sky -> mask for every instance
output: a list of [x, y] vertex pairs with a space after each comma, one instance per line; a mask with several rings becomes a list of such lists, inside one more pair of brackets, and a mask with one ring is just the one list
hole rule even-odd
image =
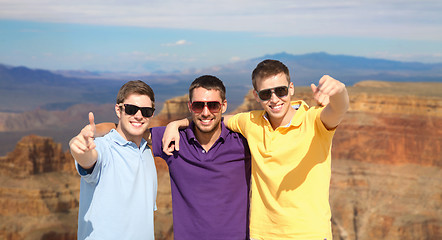
[[197, 69], [232, 63], [282, 52], [296, 55], [317, 52], [394, 60], [409, 62], [442, 63], [442, 0], [434, 0], [296, 0], [131, 0], [0, 0], [0, 64], [52, 70], [82, 70], [108, 72], [144, 73], [159, 71], [182, 71], [188, 69]]

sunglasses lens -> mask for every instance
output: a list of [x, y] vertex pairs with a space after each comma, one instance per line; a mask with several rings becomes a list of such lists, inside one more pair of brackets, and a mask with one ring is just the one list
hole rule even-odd
[[283, 97], [287, 96], [288, 92], [288, 87], [284, 87], [286, 86], [282, 87], [276, 87], [274, 91], [275, 91], [275, 94], [279, 97]]
[[145, 107], [143, 108], [141, 108], [142, 115], [145, 117], [151, 117], [153, 115], [154, 111], [154, 109], [153, 108]]
[[204, 108], [205, 104], [204, 102], [193, 102], [191, 106], [193, 112], [198, 113], [202, 112]]
[[140, 110], [141, 110], [142, 116], [145, 117], [151, 117], [153, 114], [155, 110], [154, 108], [146, 107], [140, 107], [133, 105], [129, 104], [124, 104], [125, 112], [125, 113], [129, 115], [134, 115]]
[[263, 101], [266, 101], [270, 99], [272, 95], [273, 91], [279, 98], [284, 97], [288, 95], [288, 87], [284, 86], [280, 87], [262, 90], [258, 92], [258, 94], [259, 98]]
[[129, 115], [134, 115], [138, 112], [139, 108], [137, 106], [128, 104], [126, 104], [124, 105], [125, 109], [125, 113]]
[[208, 102], [199, 102], [195, 101], [194, 103], [193, 101], [191, 107], [193, 112], [198, 113], [199, 113], [203, 111], [205, 106], [207, 105], [209, 111], [213, 113], [217, 113], [221, 109], [221, 105], [220, 103], [216, 101]]
[[258, 95], [261, 100], [265, 101], [270, 99], [272, 94], [272, 93], [271, 89], [265, 89], [267, 90], [262, 90], [258, 92]]
[[220, 108], [221, 108], [221, 104], [219, 102], [215, 102], [215, 101], [213, 102], [207, 102], [207, 105], [210, 112], [215, 113], [219, 112]]

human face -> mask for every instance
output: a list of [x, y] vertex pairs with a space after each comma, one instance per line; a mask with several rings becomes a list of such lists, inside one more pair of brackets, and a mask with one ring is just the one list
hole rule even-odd
[[[117, 130], [126, 140], [131, 141], [135, 143], [139, 146], [143, 134], [148, 128], [151, 117], [144, 117], [139, 109], [134, 115], [126, 114], [124, 105], [120, 108], [121, 104], [115, 106], [115, 110], [117, 115], [119, 119]], [[127, 104], [134, 105], [140, 107], [152, 107], [152, 101], [147, 95], [131, 94], [124, 100], [123, 104]]]
[[[256, 101], [261, 104], [261, 105], [266, 112], [271, 124], [275, 128], [282, 125], [289, 123], [295, 111], [291, 108], [290, 103], [291, 97], [294, 93], [294, 88], [292, 82], [288, 83], [285, 73], [281, 73], [267, 78], [262, 79], [258, 79], [257, 84], [257, 88], [254, 94]], [[278, 97], [273, 90], [270, 99], [266, 100], [261, 100], [258, 94], [261, 90], [278, 88], [279, 87], [288, 87], [288, 94], [285, 96]]]
[[[218, 90], [208, 90], [204, 88], [200, 87], [194, 89], [193, 92], [191, 102], [188, 103], [188, 106], [191, 113], [192, 119], [196, 127], [196, 131], [200, 133], [208, 133], [213, 134], [220, 129], [220, 125], [222, 114], [226, 111], [227, 105], [226, 100], [222, 101], [220, 93]], [[208, 105], [205, 105], [201, 111], [197, 110], [198, 111], [192, 111], [192, 102], [219, 102], [221, 105], [221, 109], [218, 111], [210, 111]]]

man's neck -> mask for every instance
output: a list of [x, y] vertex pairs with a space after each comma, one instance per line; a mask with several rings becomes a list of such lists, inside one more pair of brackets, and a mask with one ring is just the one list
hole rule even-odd
[[290, 106], [290, 107], [287, 112], [283, 117], [279, 118], [271, 118], [266, 112], [266, 117], [267, 117], [271, 125], [274, 130], [279, 127], [288, 125], [290, 123], [297, 111], [297, 110]]
[[141, 144], [142, 136], [131, 136], [124, 131], [119, 127], [122, 124], [119, 124], [116, 130], [126, 141], [129, 141], [135, 143], [137, 146], [139, 148]]
[[221, 125], [218, 127], [210, 132], [202, 132], [195, 127], [194, 128], [193, 130], [196, 138], [200, 144], [206, 151], [206, 152], [210, 150], [210, 149], [216, 141], [217, 141], [221, 134]]

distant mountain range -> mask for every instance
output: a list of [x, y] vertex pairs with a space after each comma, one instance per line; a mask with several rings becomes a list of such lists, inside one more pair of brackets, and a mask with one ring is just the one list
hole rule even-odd
[[62, 110], [79, 103], [114, 103], [116, 94], [125, 81], [139, 79], [145, 81], [154, 89], [159, 107], [167, 99], [186, 94], [189, 85], [196, 77], [206, 74], [216, 75], [225, 82], [228, 90], [227, 95], [230, 106], [234, 107], [241, 103], [245, 94], [251, 87], [250, 74], [258, 63], [265, 59], [276, 59], [285, 63], [291, 71], [291, 77], [296, 86], [306, 86], [313, 82], [316, 83], [322, 75], [327, 74], [332, 76], [348, 85], [364, 80], [401, 81], [414, 82], [442, 82], [442, 63], [434, 64], [428, 64], [416, 62], [405, 62], [340, 55], [333, 55], [321, 52], [302, 55], [294, 55], [283, 53], [268, 55], [257, 58], [209, 68], [182, 72], [158, 73], [139, 75], [116, 73], [105, 73], [81, 71], [52, 71], [37, 69], [31, 69], [21, 66], [17, 67], [0, 64], [0, 101], [7, 104], [0, 104], [0, 112], [20, 112], [33, 110], [39, 108], [50, 110]]

